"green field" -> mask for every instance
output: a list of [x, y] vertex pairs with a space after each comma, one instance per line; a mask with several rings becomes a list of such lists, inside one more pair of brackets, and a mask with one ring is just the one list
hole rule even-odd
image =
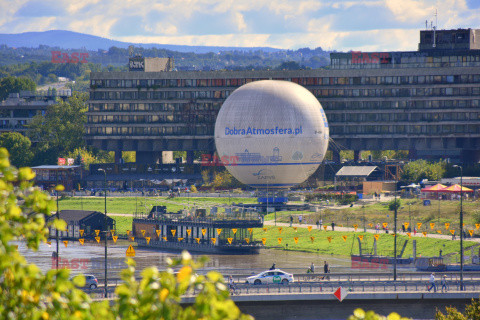
[[[302, 215], [305, 223], [314, 226], [310, 234], [306, 228], [298, 228], [296, 233], [292, 228], [285, 227], [280, 234], [277, 227], [268, 226], [266, 233], [261, 229], [255, 229], [254, 238], [259, 241], [263, 238], [267, 239], [266, 246], [272, 248], [347, 256], [359, 252], [358, 245], [354, 240], [358, 235], [364, 235], [362, 245], [371, 251], [373, 240], [373, 234], [360, 232], [337, 232], [317, 230], [315, 222], [321, 218], [324, 224], [330, 225], [333, 220], [339, 226], [351, 227], [356, 223], [359, 231], [363, 230], [364, 218], [365, 213], [365, 225], [381, 223], [387, 222], [391, 231], [393, 224], [393, 212], [388, 210], [388, 202], [377, 202], [370, 204], [354, 204], [354, 206], [341, 209], [328, 208], [319, 213], [315, 213], [308, 211], [283, 211], [266, 215], [264, 220], [274, 220], [276, 215], [277, 222], [289, 222], [290, 216], [294, 216], [294, 222], [298, 222], [298, 216]], [[191, 198], [181, 197], [170, 199], [163, 197], [107, 197], [107, 212], [111, 214], [129, 214], [149, 212], [153, 205], [166, 205], [168, 211], [177, 211], [190, 206], [206, 207], [237, 203], [256, 203], [256, 198], [230, 198], [226, 197], [212, 198]], [[432, 201], [432, 206], [423, 206], [422, 200], [405, 200], [401, 199], [401, 207], [398, 211], [398, 224], [399, 230], [403, 222], [411, 222], [414, 227], [419, 222], [423, 223], [420, 232], [436, 233], [439, 229], [444, 234], [449, 234], [444, 225], [445, 221], [451, 223], [450, 229], [458, 230], [459, 201], [440, 201], [440, 208], [437, 201]], [[438, 254], [441, 249], [444, 255], [458, 252], [459, 242], [445, 239], [437, 239], [426, 237], [416, 237], [417, 245], [417, 255], [429, 256]], [[76, 209], [104, 211], [104, 198], [100, 197], [62, 198], [59, 203], [60, 210], [71, 209]], [[480, 231], [475, 228], [475, 223], [479, 222], [480, 216], [478, 202], [464, 201], [464, 219], [467, 230], [474, 230], [477, 236]], [[382, 232], [377, 243], [377, 253], [381, 255], [393, 255], [393, 236]], [[123, 234], [132, 228], [132, 216], [112, 216], [116, 221], [118, 233]], [[397, 252], [401, 251], [404, 242], [409, 237], [405, 235], [399, 235], [397, 241]], [[404, 256], [412, 256], [412, 239], [407, 244]], [[472, 246], [473, 242], [465, 241], [465, 248]], [[436, 223], [433, 230], [429, 228], [429, 223]], [[294, 237], [299, 237], [297, 245], [294, 241]], [[278, 244], [278, 238], [282, 238], [282, 243]], [[346, 241], [342, 239], [344, 235], [348, 237]], [[326, 239], [331, 236], [331, 243]], [[314, 236], [314, 242], [309, 238]]]
[[[287, 250], [310, 252], [326, 255], [335, 255], [348, 256], [352, 253], [359, 254], [358, 236], [363, 236], [362, 247], [367, 248], [369, 253], [373, 253], [372, 248], [374, 240], [374, 233], [325, 231], [314, 228], [309, 232], [307, 228], [297, 228], [297, 231], [290, 227], [282, 227], [281, 233], [278, 227], [268, 226], [266, 232], [259, 228], [254, 230], [254, 238], [259, 241], [263, 238], [266, 238], [266, 247]], [[415, 239], [417, 243], [417, 256], [435, 256], [439, 254], [440, 249], [443, 255], [459, 253], [459, 241], [453, 241], [445, 239], [437, 239], [426, 237], [413, 237], [410, 240], [407, 235], [403, 235], [397, 234], [397, 253], [401, 252], [405, 240], [409, 240], [405, 249], [403, 257], [409, 257], [413, 255], [412, 248], [412, 240]], [[392, 234], [378, 233], [379, 237], [377, 244], [377, 254], [384, 255], [393, 256], [394, 238]], [[469, 241], [464, 241], [464, 250], [477, 243]], [[294, 237], [298, 237], [298, 244], [295, 243]], [[277, 238], [283, 238], [280, 245]], [[346, 241], [343, 240], [342, 236], [346, 236]], [[331, 242], [328, 241], [328, 237], [331, 237]], [[314, 237], [313, 243], [310, 237]]]
[[[121, 214], [148, 213], [154, 205], [163, 206], [167, 206], [167, 211], [174, 212], [192, 206], [207, 207], [227, 204], [240, 203], [257, 203], [256, 198], [235, 198], [221, 197], [217, 198], [211, 197], [178, 197], [171, 199], [164, 197], [107, 197], [107, 212]], [[66, 197], [59, 200], [59, 206], [60, 210], [93, 210], [103, 212], [105, 211], [104, 197]]]

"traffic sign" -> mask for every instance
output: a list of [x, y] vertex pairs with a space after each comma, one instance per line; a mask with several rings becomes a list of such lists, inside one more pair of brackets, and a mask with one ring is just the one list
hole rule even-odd
[[130, 245], [126, 251], [126, 256], [129, 257], [135, 257], [135, 251], [132, 245]]
[[347, 289], [343, 288], [344, 287], [339, 287], [334, 293], [334, 295], [341, 303], [345, 297], [346, 297], [348, 293]]

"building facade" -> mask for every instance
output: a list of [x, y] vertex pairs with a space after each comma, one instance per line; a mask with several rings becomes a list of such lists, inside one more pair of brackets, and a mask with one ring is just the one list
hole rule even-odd
[[31, 122], [32, 118], [38, 114], [44, 115], [46, 113], [48, 106], [57, 103], [57, 98], [65, 99], [71, 96], [71, 89], [51, 92], [37, 92], [23, 91], [19, 93], [13, 93], [5, 100], [0, 103], [0, 134], [4, 132], [18, 132], [25, 135], [26, 131], [28, 130], [26, 126]]
[[[283, 71], [227, 71], [193, 72], [166, 71], [160, 72], [108, 72], [92, 73], [89, 106], [87, 115], [86, 138], [88, 143], [104, 150], [115, 151], [117, 162], [121, 156], [121, 151], [137, 151], [137, 162], [152, 163], [160, 161], [162, 151], [187, 151], [187, 162], [193, 162], [193, 151], [213, 153], [215, 149], [213, 136], [216, 116], [224, 100], [238, 87], [249, 82], [268, 79], [291, 81], [306, 87], [316, 96], [324, 108], [329, 122], [331, 142], [330, 147], [334, 155], [334, 160], [339, 160], [339, 149], [353, 150], [356, 159], [362, 150], [409, 150], [410, 158], [443, 159], [449, 158], [453, 161], [477, 162], [480, 158], [480, 50], [468, 49], [463, 42], [448, 34], [468, 34], [469, 48], [476, 48], [476, 30], [464, 29], [455, 33], [451, 30], [438, 30], [430, 38], [425, 35], [433, 30], [423, 31], [419, 47], [424, 49], [413, 52], [365, 52], [331, 53], [331, 67], [327, 69]], [[446, 41], [451, 40], [450, 48], [429, 47], [428, 42], [433, 37]]]

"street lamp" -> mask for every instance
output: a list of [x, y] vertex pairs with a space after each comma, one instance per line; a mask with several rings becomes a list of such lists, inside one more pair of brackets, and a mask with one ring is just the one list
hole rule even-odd
[[107, 190], [107, 186], [106, 173], [105, 169], [99, 168], [98, 171], [102, 171], [104, 174], [104, 203], [105, 211], [104, 224], [105, 240], [104, 244], [105, 252], [105, 259], [104, 257], [105, 263], [104, 267], [105, 269], [105, 281], [104, 288], [105, 286], [104, 293], [104, 297], [107, 298], [108, 281], [107, 274], [107, 241], [108, 233], [107, 235], [108, 230], [107, 229], [107, 195], [106, 197]]
[[462, 166], [458, 165], [454, 165], [453, 167], [461, 169], [460, 170], [461, 175], [460, 178], [460, 290], [462, 291], [464, 290], [463, 283], [463, 170]]
[[394, 265], [394, 276], [393, 280], [396, 281], [397, 279], [397, 173], [396, 171], [395, 178], [395, 184], [394, 203], [394, 261], [393, 259]]
[[[57, 205], [56, 216], [56, 217], [58, 221], [60, 217], [59, 214], [59, 203], [58, 194], [59, 190], [58, 183], [58, 170], [60, 169], [57, 169], [56, 172], [56, 188], [55, 186], [56, 194], [56, 207]], [[56, 270], [58, 270], [59, 256], [59, 232], [57, 227], [56, 229]]]

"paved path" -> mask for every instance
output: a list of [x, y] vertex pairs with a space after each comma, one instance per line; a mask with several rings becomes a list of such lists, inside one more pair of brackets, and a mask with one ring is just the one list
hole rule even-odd
[[[428, 233], [427, 237], [431, 238], [444, 239], [451, 240], [452, 239], [451, 235], [447, 235], [439, 234]], [[312, 226], [312, 228], [320, 231], [324, 231], [323, 227], [318, 230], [315, 224], [303, 224], [293, 223], [291, 227], [308, 228], [308, 226]], [[335, 231], [340, 231], [355, 232], [355, 229], [352, 227], [340, 227], [335, 224]], [[384, 234], [383, 230], [378, 231], [377, 233], [375, 229], [366, 228], [366, 232]], [[275, 221], [269, 220], [264, 222], [264, 226], [275, 226]], [[290, 227], [290, 223], [285, 223], [277, 222], [276, 225], [278, 227]], [[464, 241], [471, 241], [480, 243], [480, 238], [464, 238]], [[420, 231], [415, 236], [412, 231], [411, 236], [414, 237], [425, 237]], [[363, 232], [363, 226], [357, 228], [357, 232]], [[326, 225], [328, 226], [327, 230], [331, 232], [331, 225]], [[455, 239], [456, 241], [460, 240], [459, 235]], [[406, 233], [398, 232], [400, 234], [406, 235]], [[390, 234], [392, 234], [393, 230], [389, 230]]]

